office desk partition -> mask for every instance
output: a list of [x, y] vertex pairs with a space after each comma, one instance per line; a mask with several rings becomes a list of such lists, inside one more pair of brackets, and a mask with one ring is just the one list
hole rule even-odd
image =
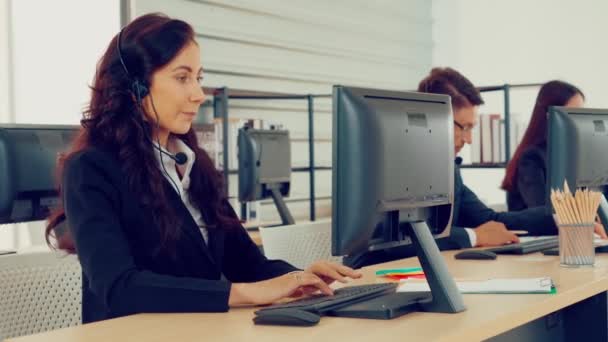
[[[558, 257], [535, 254], [520, 256], [499, 256], [497, 260], [455, 260], [452, 252], [443, 252], [450, 270], [456, 279], [474, 279], [498, 277], [530, 277], [551, 276], [557, 286], [557, 294], [464, 295], [467, 310], [457, 314], [447, 314], [416, 312], [388, 321], [347, 318], [323, 317], [317, 326], [305, 327], [256, 326], [252, 322], [254, 308], [233, 308], [227, 313], [183, 314], [141, 314], [9, 340], [13, 342], [70, 342], [77, 341], [100, 342], [125, 340], [134, 341], [238, 341], [242, 340], [277, 341], [283, 342], [339, 340], [348, 341], [479, 341], [488, 339], [494, 341], [569, 341], [583, 331], [586, 340], [607, 341], [607, 325], [606, 292], [608, 288], [608, 256], [598, 255], [596, 267], [573, 269], [560, 267]], [[364, 278], [352, 283], [371, 283], [381, 281], [373, 275], [377, 269], [418, 266], [416, 257], [369, 267], [363, 268]]]

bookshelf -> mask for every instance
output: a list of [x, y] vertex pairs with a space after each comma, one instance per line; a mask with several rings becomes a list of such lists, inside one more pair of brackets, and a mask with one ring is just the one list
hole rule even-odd
[[[215, 88], [203, 87], [205, 94], [213, 96], [213, 108], [214, 118], [219, 118], [225, 123], [229, 122], [229, 105], [232, 100], [300, 100], [306, 102], [308, 113], [308, 143], [309, 167], [296, 167], [292, 168], [292, 172], [309, 172], [309, 204], [310, 208], [309, 217], [310, 221], [316, 221], [315, 170], [330, 170], [331, 166], [315, 166], [314, 133], [314, 100], [317, 98], [330, 98], [332, 94], [290, 94], [233, 89], [227, 87]], [[221, 134], [222, 138], [223, 160], [223, 173], [225, 190], [228, 194], [229, 178], [229, 174], [236, 174], [238, 170], [229, 170], [228, 124], [223, 124]], [[241, 202], [241, 216], [244, 217], [245, 207]]]
[[510, 106], [511, 89], [522, 89], [542, 86], [542, 83], [526, 83], [524, 84], [509, 84], [486, 86], [477, 87], [480, 93], [489, 92], [502, 91], [503, 95], [504, 115], [503, 113], [504, 127], [504, 145], [506, 161], [503, 163], [486, 163], [464, 164], [459, 167], [464, 169], [495, 168], [505, 168], [511, 156], [510, 145], [511, 138], [510, 133], [510, 123], [511, 119]]

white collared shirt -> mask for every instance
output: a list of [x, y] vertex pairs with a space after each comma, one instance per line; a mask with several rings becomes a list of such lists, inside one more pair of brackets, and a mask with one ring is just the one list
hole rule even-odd
[[469, 239], [471, 246], [472, 247], [476, 247], [477, 239], [476, 233], [474, 229], [470, 228], [464, 228], [469, 238]]
[[[208, 240], [208, 232], [201, 213], [191, 202], [188, 195], [188, 191], [190, 184], [190, 175], [195, 159], [195, 153], [180, 139], [175, 138], [169, 140], [168, 144], [173, 152], [169, 152], [164, 147], [159, 147], [165, 152], [173, 154], [181, 152], [187, 155], [187, 162], [183, 165], [177, 165], [175, 161], [165, 154], [162, 154], [162, 162], [164, 165], [164, 170], [161, 164], [161, 151], [154, 149], [156, 159], [157, 159], [159, 168], [161, 172], [169, 182], [176, 192], [179, 189], [179, 194], [183, 203], [199, 228], [206, 243]], [[176, 165], [182, 175], [181, 180], [177, 172]], [[178, 189], [174, 189], [176, 185]]]

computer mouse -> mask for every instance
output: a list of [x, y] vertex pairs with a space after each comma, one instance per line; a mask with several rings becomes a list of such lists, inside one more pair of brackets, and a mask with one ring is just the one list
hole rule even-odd
[[311, 326], [317, 324], [320, 320], [320, 316], [314, 313], [302, 310], [285, 308], [287, 309], [262, 310], [255, 313], [257, 316], [253, 318], [254, 323], [260, 325], [277, 325], [300, 326]]
[[464, 259], [485, 260], [494, 260], [497, 258], [497, 254], [493, 252], [485, 250], [481, 250], [480, 249], [476, 250], [465, 250], [454, 255], [455, 259]]
[[552, 249], [548, 249], [541, 251], [543, 255], [547, 255], [554, 256], [559, 255], [559, 248], [550, 248]]

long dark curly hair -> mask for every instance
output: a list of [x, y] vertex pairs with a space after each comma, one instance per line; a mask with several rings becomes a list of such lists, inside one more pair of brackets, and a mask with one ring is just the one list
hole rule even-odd
[[[180, 236], [179, 219], [169, 206], [163, 184], [165, 180], [154, 154], [151, 138], [154, 124], [145, 119], [144, 113], [132, 88], [134, 78], [149, 86], [153, 73], [167, 64], [188, 44], [195, 41], [195, 35], [191, 26], [183, 21], [172, 19], [164, 15], [156, 13], [138, 17], [120, 32], [120, 53], [128, 71], [121, 64], [117, 42], [118, 34], [112, 39], [98, 64], [93, 83], [90, 104], [83, 114], [80, 131], [74, 141], [71, 150], [59, 162], [57, 171], [58, 179], [62, 179], [65, 161], [78, 152], [93, 147], [108, 151], [119, 161], [129, 188], [140, 199], [143, 206], [150, 209], [160, 234], [162, 242], [157, 251], [165, 250], [173, 254], [174, 243]], [[191, 183], [188, 192], [191, 202], [200, 210], [209, 229], [230, 229], [241, 224], [226, 200], [226, 195], [223, 191], [221, 174], [216, 170], [208, 154], [200, 148], [194, 131], [190, 129], [186, 134], [171, 136], [182, 140], [195, 154], [195, 162], [190, 175]], [[60, 207], [50, 215], [45, 231], [47, 243], [52, 247], [75, 253], [75, 247], [66, 219], [64, 207]], [[61, 180], [57, 185], [61, 193]]]
[[553, 80], [541, 85], [529, 123], [525, 133], [514, 154], [506, 168], [506, 174], [502, 183], [501, 188], [507, 191], [512, 191], [516, 185], [517, 170], [520, 159], [522, 155], [528, 148], [533, 147], [546, 148], [548, 124], [548, 118], [547, 114], [549, 106], [564, 106], [572, 98], [578, 94], [584, 99], [584, 94], [579, 88], [569, 83], [558, 80]]

